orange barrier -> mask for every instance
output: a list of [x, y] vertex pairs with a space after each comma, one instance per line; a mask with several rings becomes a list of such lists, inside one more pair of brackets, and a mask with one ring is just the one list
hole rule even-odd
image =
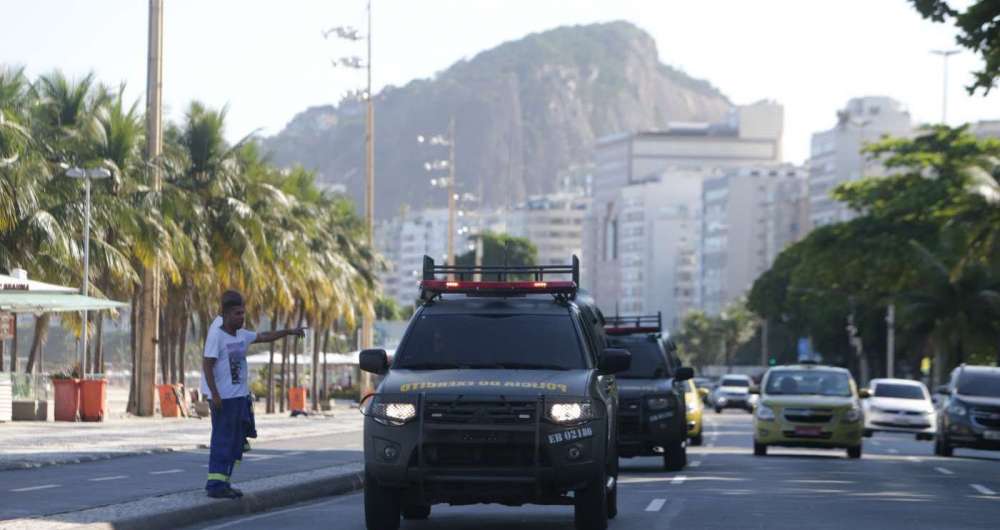
[[77, 415], [80, 403], [79, 384], [79, 379], [52, 379], [54, 389], [55, 399], [54, 421], [66, 421], [73, 422], [77, 421]]
[[180, 417], [180, 407], [177, 401], [174, 386], [175, 385], [157, 385], [160, 402], [161, 416], [165, 418], [168, 417]]
[[289, 394], [289, 409], [292, 411], [304, 412], [307, 410], [306, 405], [306, 387], [293, 387], [288, 390]]
[[103, 379], [95, 379], [93, 380], [82, 380], [80, 383], [80, 396], [79, 411], [81, 420], [89, 422], [102, 422], [106, 407], [106, 393], [107, 381]]

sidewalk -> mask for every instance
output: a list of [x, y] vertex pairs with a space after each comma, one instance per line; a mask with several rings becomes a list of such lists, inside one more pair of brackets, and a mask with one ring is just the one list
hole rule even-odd
[[[0, 423], [0, 471], [33, 468], [51, 465], [77, 463], [127, 456], [193, 449], [206, 446], [209, 440], [211, 427], [210, 419], [162, 418], [144, 418], [127, 417], [110, 419], [100, 423], [85, 423], [53, 422], [35, 423]], [[258, 443], [362, 430], [362, 416], [356, 408], [338, 406], [323, 415], [291, 417], [287, 414], [257, 415], [256, 419], [259, 438], [251, 443]]]

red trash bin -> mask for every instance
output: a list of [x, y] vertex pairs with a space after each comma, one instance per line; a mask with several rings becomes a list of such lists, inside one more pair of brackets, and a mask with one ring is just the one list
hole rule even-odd
[[161, 416], [163, 417], [180, 417], [180, 409], [174, 387], [173, 385], [157, 385], [160, 400]]
[[306, 412], [306, 387], [293, 387], [289, 389], [289, 409], [294, 412]]
[[52, 379], [55, 400], [54, 407], [54, 421], [76, 422], [80, 403], [79, 392], [79, 380], [71, 378]]
[[99, 422], [103, 421], [106, 407], [106, 391], [107, 381], [103, 379], [94, 379], [80, 381], [80, 396], [79, 411], [81, 420], [89, 422]]

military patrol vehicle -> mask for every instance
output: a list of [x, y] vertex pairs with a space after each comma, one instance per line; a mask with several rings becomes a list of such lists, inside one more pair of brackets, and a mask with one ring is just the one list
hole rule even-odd
[[619, 402], [618, 452], [621, 458], [662, 455], [665, 469], [671, 471], [683, 469], [687, 464], [686, 452], [688, 433], [687, 409], [685, 399], [686, 381], [693, 377], [693, 369], [682, 366], [676, 355], [676, 347], [672, 341], [662, 339], [662, 316], [657, 315], [608, 317], [605, 330], [611, 347], [627, 349], [632, 355], [631, 368], [618, 374]]
[[[614, 374], [629, 369], [629, 352], [606, 347], [602, 314], [579, 289], [579, 261], [574, 257], [571, 266], [479, 267], [439, 266], [425, 256], [420, 292], [421, 306], [417, 309], [391, 362], [383, 350], [365, 350], [359, 355], [362, 370], [385, 376], [374, 393], [364, 400], [365, 514], [368, 530], [395, 530], [403, 519], [427, 519], [434, 504], [466, 505], [479, 503], [573, 505], [576, 528], [603, 530], [617, 511], [617, 392]], [[572, 280], [551, 281], [553, 275], [570, 275]]]

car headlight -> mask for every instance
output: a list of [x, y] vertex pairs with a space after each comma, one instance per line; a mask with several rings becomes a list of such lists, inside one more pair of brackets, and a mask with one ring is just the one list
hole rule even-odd
[[693, 401], [687, 401], [686, 404], [687, 412], [690, 413], [697, 411], [697, 404]]
[[667, 397], [653, 397], [647, 399], [647, 405], [650, 410], [655, 411], [663, 410], [667, 409], [672, 408], [673, 404], [672, 400]]
[[400, 426], [412, 420], [416, 417], [416, 405], [412, 403], [386, 402], [374, 402], [368, 408], [365, 413], [380, 423]]
[[773, 410], [769, 407], [760, 403], [757, 407], [755, 412], [757, 419], [764, 421], [771, 421], [775, 419], [775, 414]]
[[862, 416], [861, 410], [856, 407], [847, 410], [844, 415], [844, 420], [851, 423], [856, 422], [860, 420]]
[[570, 402], [568, 403], [555, 403], [550, 406], [548, 412], [548, 419], [556, 423], [571, 423], [587, 421], [593, 418], [593, 410], [591, 402]]
[[959, 403], [952, 403], [947, 409], [949, 413], [958, 416], [965, 416], [967, 413], [967, 409], [963, 404]]

